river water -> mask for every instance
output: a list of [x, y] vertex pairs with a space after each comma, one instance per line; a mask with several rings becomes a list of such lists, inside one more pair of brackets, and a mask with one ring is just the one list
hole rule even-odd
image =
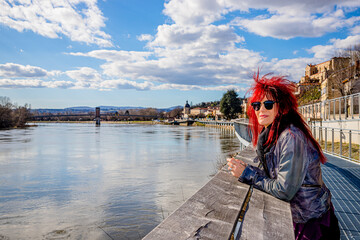
[[239, 143], [232, 131], [213, 128], [154, 125], [119, 124], [102, 124], [100, 128], [90, 124], [54, 124], [40, 124], [36, 127], [0, 131], [0, 239], [140, 239], [183, 203], [206, 183], [217, 170], [219, 161], [223, 161], [230, 154], [239, 150]]

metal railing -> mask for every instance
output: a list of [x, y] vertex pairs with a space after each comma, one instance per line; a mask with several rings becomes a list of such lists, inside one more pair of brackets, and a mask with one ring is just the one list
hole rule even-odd
[[354, 130], [337, 128], [333, 128], [317, 126], [310, 126], [314, 138], [318, 141], [322, 148], [323, 152], [347, 159], [355, 162], [360, 163], [360, 130]]
[[342, 97], [332, 99], [312, 104], [310, 104], [299, 107], [300, 111], [305, 118], [322, 119], [323, 121], [332, 120], [341, 120], [356, 119], [360, 120], [360, 113], [359, 109], [360, 103], [360, 92], [355, 94], [349, 95]]
[[252, 136], [250, 131], [249, 130], [249, 123], [245, 120], [240, 120], [238, 121], [234, 121], [234, 127], [235, 133], [240, 142], [240, 150], [242, 150], [248, 146], [251, 142]]

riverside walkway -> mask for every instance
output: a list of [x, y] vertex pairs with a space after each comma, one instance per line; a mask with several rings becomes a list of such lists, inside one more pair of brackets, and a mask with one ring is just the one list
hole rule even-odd
[[322, 165], [323, 180], [332, 193], [332, 201], [335, 209], [335, 213], [338, 218], [341, 235], [341, 239], [360, 239], [360, 164], [354, 163], [331, 155], [325, 154], [328, 160], [326, 164]]

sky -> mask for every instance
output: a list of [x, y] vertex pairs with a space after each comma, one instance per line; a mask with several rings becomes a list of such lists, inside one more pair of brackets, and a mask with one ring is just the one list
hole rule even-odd
[[269, 73], [286, 76], [289, 80], [298, 82], [304, 74], [307, 64], [316, 64], [330, 59], [342, 50], [360, 43], [360, 0], [354, 0], [190, 0], [4, 0], [0, 0], [0, 96], [9, 97], [11, 101], [20, 105], [27, 103], [33, 108], [62, 108], [78, 106], [136, 106], [162, 108], [185, 104], [186, 100], [193, 104], [219, 100], [228, 89], [235, 89], [242, 98], [251, 84], [253, 74], [259, 70], [261, 75]]

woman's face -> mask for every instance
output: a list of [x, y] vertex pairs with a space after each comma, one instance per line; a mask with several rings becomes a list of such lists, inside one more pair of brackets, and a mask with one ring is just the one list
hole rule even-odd
[[264, 102], [267, 101], [271, 100], [272, 101], [276, 101], [273, 99], [269, 99], [265, 96], [261, 101], [260, 109], [257, 111], [255, 111], [259, 124], [265, 127], [267, 127], [271, 124], [273, 123], [278, 112], [278, 107], [277, 103], [274, 104], [272, 108], [272, 109], [269, 110], [265, 108]]

